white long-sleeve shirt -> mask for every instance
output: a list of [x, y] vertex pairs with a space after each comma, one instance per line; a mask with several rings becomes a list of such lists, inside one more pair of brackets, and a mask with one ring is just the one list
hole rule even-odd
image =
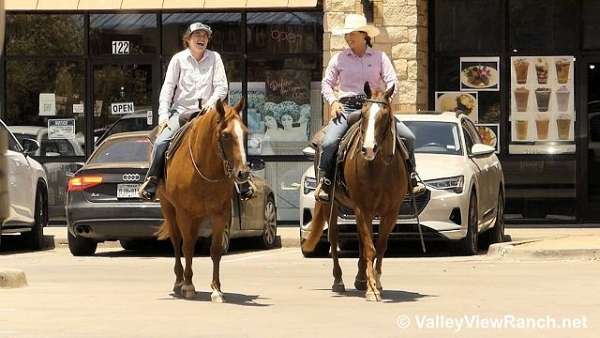
[[223, 63], [220, 54], [210, 50], [206, 50], [202, 59], [198, 61], [193, 57], [189, 49], [186, 49], [173, 56], [168, 66], [164, 82], [160, 93], [159, 104], [159, 123], [167, 120], [169, 116], [169, 111], [174, 109], [180, 113], [194, 112], [199, 110], [198, 103], [198, 99], [202, 99], [202, 107], [212, 107], [219, 99], [223, 100], [227, 96], [228, 90], [228, 83]]

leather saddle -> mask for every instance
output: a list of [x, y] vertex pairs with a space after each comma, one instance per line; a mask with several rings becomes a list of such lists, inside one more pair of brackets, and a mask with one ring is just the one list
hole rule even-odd
[[[360, 123], [356, 123], [361, 119], [360, 109], [348, 115], [348, 124], [350, 126], [340, 141], [338, 148], [336, 159], [336, 165], [338, 174], [337, 177], [338, 181], [337, 183], [345, 187], [345, 183], [343, 177], [343, 164], [347, 156], [353, 142], [356, 137], [358, 137], [360, 130]], [[327, 129], [327, 125], [319, 130], [311, 140], [311, 147], [317, 151], [317, 155], [315, 159], [315, 172], [318, 172], [318, 167], [320, 159], [319, 153], [321, 145]], [[408, 148], [406, 147], [404, 139], [396, 135], [396, 150], [401, 152], [405, 159], [409, 158]]]

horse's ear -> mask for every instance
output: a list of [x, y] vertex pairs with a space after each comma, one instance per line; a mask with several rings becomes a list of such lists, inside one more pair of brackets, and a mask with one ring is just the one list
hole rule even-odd
[[386, 100], [389, 100], [393, 94], [395, 89], [395, 84], [393, 84], [387, 91], [386, 89], [385, 96]]
[[366, 81], [364, 85], [364, 91], [367, 97], [367, 98], [371, 98], [372, 96], [372, 94], [370, 86], [368, 81]]
[[223, 103], [220, 99], [216, 102], [215, 106], [216, 110], [219, 115], [219, 122], [220, 122], [224, 121], [225, 117], [225, 110], [223, 104]]
[[241, 97], [239, 102], [238, 102], [234, 108], [234, 109], [238, 114], [239, 115], [243, 110], [245, 105], [245, 101], [244, 97]]

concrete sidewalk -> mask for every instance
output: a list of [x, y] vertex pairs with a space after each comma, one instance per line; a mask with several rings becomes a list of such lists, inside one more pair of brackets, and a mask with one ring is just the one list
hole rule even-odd
[[[492, 256], [516, 258], [578, 259], [600, 259], [600, 228], [508, 228], [505, 233], [510, 236], [511, 241], [492, 245], [487, 254]], [[299, 247], [299, 230], [297, 226], [279, 226], [278, 231], [282, 247]], [[64, 247], [68, 245], [66, 227], [49, 227], [44, 230], [45, 235], [53, 238], [56, 247]], [[107, 247], [120, 247], [119, 242], [106, 242], [100, 245]]]

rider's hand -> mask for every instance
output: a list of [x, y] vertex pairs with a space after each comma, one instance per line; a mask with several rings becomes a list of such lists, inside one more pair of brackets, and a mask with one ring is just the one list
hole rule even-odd
[[333, 117], [335, 113], [335, 117], [339, 117], [342, 115], [343, 111], [343, 107], [340, 102], [336, 101], [334, 101], [331, 105], [331, 111], [330, 115]]

